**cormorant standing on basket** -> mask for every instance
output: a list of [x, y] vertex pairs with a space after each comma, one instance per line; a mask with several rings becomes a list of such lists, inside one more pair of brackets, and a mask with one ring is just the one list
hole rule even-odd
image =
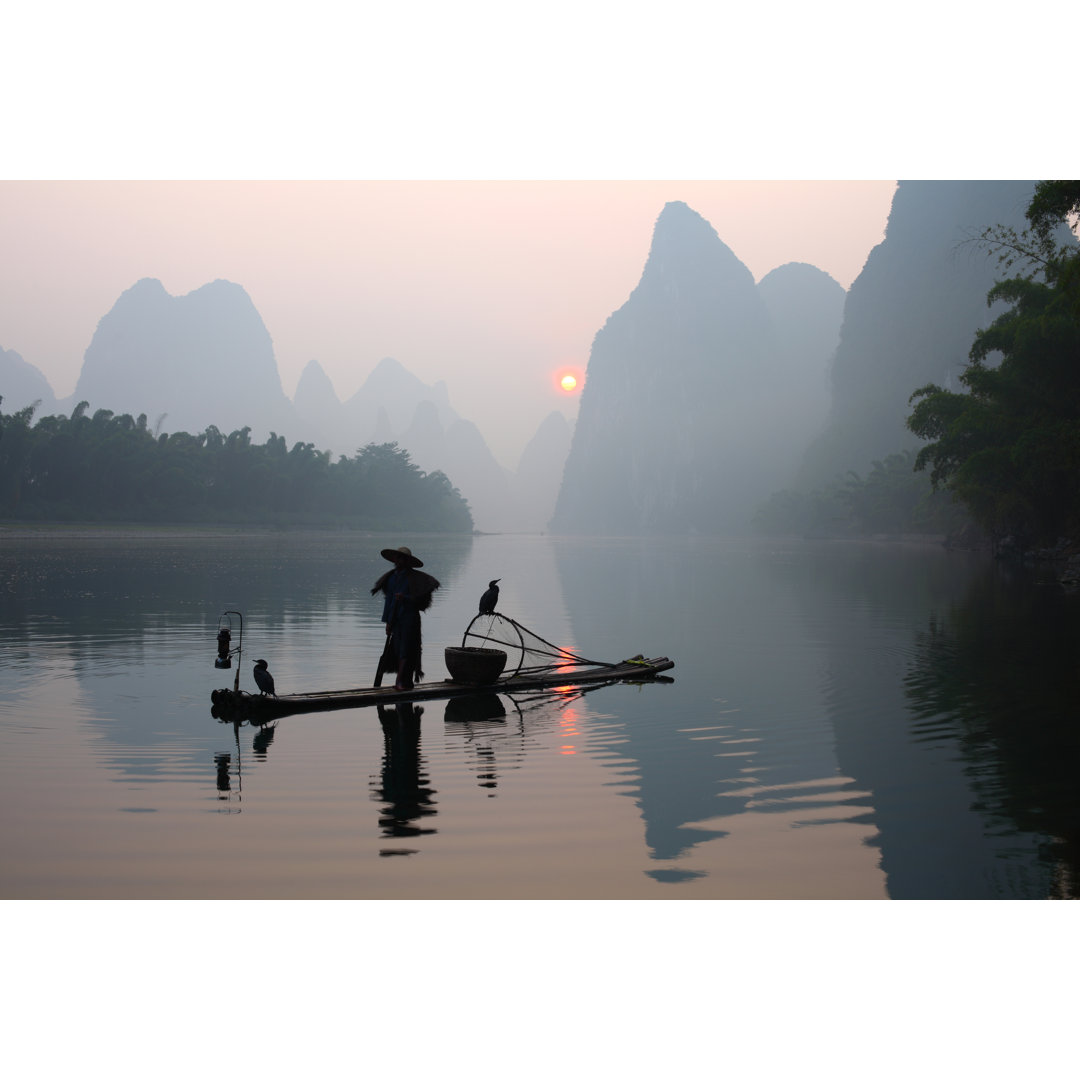
[[479, 603], [479, 614], [490, 614], [494, 612], [499, 596], [500, 591], [497, 584], [501, 579], [494, 579], [489, 582], [489, 586], [482, 596]]
[[383, 672], [391, 669], [396, 672], [395, 690], [408, 690], [423, 677], [421, 665], [421, 613], [430, 606], [433, 593], [441, 584], [429, 574], [418, 572], [423, 563], [405, 546], [395, 549], [383, 549], [380, 555], [394, 564], [394, 568], [381, 576], [371, 590], [373, 595], [381, 591], [385, 596], [382, 620], [385, 624], [387, 641], [377, 669], [374, 685], [380, 686]]

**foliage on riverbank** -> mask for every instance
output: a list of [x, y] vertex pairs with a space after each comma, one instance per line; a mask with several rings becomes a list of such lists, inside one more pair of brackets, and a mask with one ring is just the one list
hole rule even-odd
[[7, 415], [0, 411], [0, 517], [20, 522], [87, 521], [240, 523], [300, 526], [347, 526], [379, 531], [470, 532], [473, 526], [469, 505], [442, 472], [423, 473], [395, 443], [371, 444], [333, 463], [330, 454], [301, 441], [289, 449], [284, 438], [272, 433], [263, 445], [252, 443], [248, 427], [225, 435], [212, 426], [198, 436], [183, 432], [155, 435], [147, 426], [145, 414], [136, 419], [101, 409], [88, 418], [84, 401], [68, 416], [47, 416], [33, 423], [34, 406]]
[[754, 523], [759, 532], [816, 536], [941, 535], [957, 546], [991, 547], [999, 553], [1060, 561], [1080, 537], [1080, 250], [1067, 227], [1080, 211], [1080, 181], [1044, 181], [1037, 184], [1026, 214], [1030, 227], [1022, 232], [1003, 226], [989, 226], [978, 240], [1012, 276], [997, 282], [988, 294], [988, 305], [1004, 302], [1008, 307], [986, 329], [977, 331], [961, 381], [966, 391], [957, 393], [930, 383], [914, 391], [907, 427], [927, 445], [877, 461], [865, 478], [852, 472], [815, 491], [783, 491], [774, 494], [758, 511]]
[[914, 471], [915, 452], [905, 451], [876, 462], [864, 478], [853, 471], [829, 485], [810, 492], [787, 490], [776, 493], [758, 510], [754, 522], [756, 531], [769, 535], [783, 535], [848, 537], [878, 535], [956, 535], [966, 526], [967, 516], [948, 491], [934, 489], [928, 477]]
[[1003, 301], [1010, 305], [987, 329], [977, 332], [967, 366], [959, 378], [967, 392], [956, 393], [931, 383], [914, 391], [908, 428], [927, 442], [916, 458], [915, 469], [928, 471], [933, 488], [950, 490], [966, 507], [974, 520], [997, 543], [1007, 539], [1020, 550], [1056, 542], [1059, 537], [1080, 536], [1080, 250], [1070, 238], [1062, 243], [1063, 227], [1080, 209], [1080, 181], [1046, 181], [1039, 183], [1026, 215], [1032, 226], [1021, 234], [1009, 229], [990, 228], [982, 235], [1006, 270], [1019, 266], [1022, 272], [997, 283], [988, 295], [988, 303]]

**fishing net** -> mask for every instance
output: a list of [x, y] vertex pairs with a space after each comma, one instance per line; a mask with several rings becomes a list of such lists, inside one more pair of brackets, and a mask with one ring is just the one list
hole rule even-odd
[[611, 663], [588, 659], [566, 648], [555, 645], [508, 616], [493, 612], [476, 615], [465, 630], [462, 641], [462, 648], [502, 648], [507, 654], [506, 674], [510, 676], [523, 676], [559, 672], [570, 674], [580, 668], [617, 667]]

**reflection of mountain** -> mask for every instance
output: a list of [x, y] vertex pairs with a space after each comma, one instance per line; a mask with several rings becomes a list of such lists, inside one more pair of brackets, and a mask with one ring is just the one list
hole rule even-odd
[[[1010, 686], [997, 710], [1006, 712], [1018, 693], [1033, 701], [1030, 687], [1044, 677], [1049, 685], [1060, 685], [1060, 674], [1034, 652], [1023, 660], [1015, 649], [1010, 658], [972, 650], [968, 665], [960, 662], [954, 638], [926, 628], [927, 611], [954, 608], [969, 589], [979, 592], [983, 562], [934, 549], [904, 551], [893, 547], [823, 545], [811, 577], [803, 562], [774, 562], [772, 571], [799, 602], [793, 621], [812, 629], [826, 647], [819, 677], [823, 704], [835, 735], [839, 768], [872, 796], [872, 813], [891, 899], [970, 899], [1045, 896], [1049, 888], [1048, 869], [1040, 863], [1036, 834], [1010, 821], [979, 791], [997, 770], [1006, 768], [1012, 748], [991, 744], [984, 719], [975, 708], [961, 719], [943, 688], [960, 680], [967, 689], [987, 685], [986, 704], [998, 680]], [[989, 600], [979, 615], [987, 633], [1013, 645], [1032, 630], [1019, 608]], [[1034, 805], [1045, 806], [1038, 782], [1027, 789]], [[982, 731], [981, 748], [973, 745], [973, 732]], [[875, 642], [875, 651], [867, 654], [866, 642]]]
[[789, 622], [789, 598], [742, 549], [714, 543], [641, 541], [563, 545], [555, 549], [576, 639], [587, 643], [589, 655], [612, 659], [636, 651], [675, 659], [674, 683], [641, 695], [619, 694], [616, 709], [623, 731], [619, 755], [636, 763], [639, 779], [634, 798], [640, 806], [650, 858], [657, 860], [689, 859], [696, 844], [725, 834], [715, 819], [745, 811], [751, 798], [744, 792], [756, 777], [766, 784], [796, 784], [837, 774], [834, 755], [811, 740], [798, 760], [792, 763], [786, 742], [788, 725], [810, 707], [802, 694], [806, 682], [813, 680], [818, 660], [811, 649], [790, 651], [782, 678], [777, 675], [769, 634]]
[[[610, 657], [632, 648], [675, 658], [674, 685], [627, 699], [610, 692], [621, 729], [619, 764], [633, 768], [647, 847], [653, 860], [676, 860], [692, 872], [694, 845], [734, 828], [744, 815], [835, 805], [838, 820], [871, 828], [891, 898], [1023, 898], [1049, 895], [1077, 873], [1078, 824], [1070, 766], [1075, 757], [1075, 733], [1062, 729], [1075, 711], [1077, 629], [1064, 629], [1065, 611], [1057, 595], [1005, 595], [1000, 581], [989, 591], [979, 575], [986, 564], [934, 548], [831, 544], [749, 545], [702, 541], [561, 544], [556, 550], [574, 632], [594, 656]], [[944, 608], [953, 612], [926, 634], [927, 613]], [[783, 792], [774, 805], [755, 793]]]
[[[1027, 575], [1013, 575], [996, 565], [972, 581], [965, 597], [917, 637], [914, 666], [906, 684], [920, 738], [956, 740], [979, 811], [994, 833], [1023, 834], [1038, 838], [1042, 867], [1054, 867], [1048, 879], [1037, 891], [1058, 898], [1080, 898], [1080, 805], [1077, 800], [1075, 766], [1080, 754], [1080, 731], [1074, 721], [1080, 688], [1075, 658], [1080, 650], [1080, 631], [1069, 600], [1057, 590], [1034, 585]], [[1032, 680], [1031, 670], [1044, 670], [1048, 677]]]
[[[428, 827], [431, 815], [407, 816], [437, 789], [443, 848], [491, 830], [501, 844], [515, 842], [503, 819], [518, 809], [527, 830], [543, 831], [547, 809], [574, 835], [572, 862], [553, 860], [561, 875], [594, 851], [624, 877], [722, 892], [736, 868], [776, 896], [822, 854], [817, 893], [832, 887], [834, 865], [856, 855], [859, 884], [900, 897], [1071, 895], [1064, 871], [1055, 887], [1052, 870], [1075, 867], [1075, 818], [1069, 802], [1073, 735], [1059, 729], [1075, 712], [1077, 627], [1069, 625], [1071, 599], [980, 579], [986, 562], [937, 550], [849, 544], [748, 544], [714, 540], [614, 541], [494, 537], [432, 539], [420, 552], [446, 590], [425, 616], [425, 659], [438, 679], [441, 645], [458, 641], [490, 576], [502, 575], [506, 610], [531, 622], [550, 639], [598, 659], [618, 660], [637, 651], [674, 658], [673, 684], [604, 687], [580, 701], [555, 695], [532, 710], [519, 701], [429, 704], [421, 737], [408, 721], [380, 769], [382, 738], [374, 710], [290, 719], [264, 733], [217, 724], [209, 717], [209, 692], [233, 676], [212, 667], [219, 611], [244, 610], [245, 652], [241, 686], [251, 690], [251, 657], [266, 656], [282, 691], [369, 683], [382, 639], [377, 602], [366, 592], [380, 565], [375, 538], [227, 534], [205, 540], [5, 540], [0, 549], [4, 740], [30, 739], [22, 799], [34, 784], [53, 805], [43, 819], [70, 816], [68, 734], [91, 788], [99, 837], [108, 831], [112, 807], [132, 814], [167, 805], [173, 781], [182, 780], [174, 840], [190, 852], [189, 811], [239, 804], [241, 756], [245, 802], [263, 818], [266, 845], [311, 868], [311, 847], [293, 845], [309, 827], [347, 862], [356, 847], [332, 831], [374, 833], [376, 808], [364, 779], [372, 774], [405, 826]], [[214, 754], [231, 755], [221, 787], [214, 792]], [[463, 792], [480, 815], [463, 826]]]

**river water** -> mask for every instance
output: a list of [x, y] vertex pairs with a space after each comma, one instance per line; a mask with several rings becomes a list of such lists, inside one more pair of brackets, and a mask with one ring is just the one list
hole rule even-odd
[[[1076, 896], [1080, 830], [1077, 799], [1080, 603], [1051, 580], [972, 555], [917, 545], [791, 541], [577, 539], [518, 536], [437, 537], [228, 532], [205, 536], [151, 532], [6, 534], [0, 540], [0, 894], [3, 898], [204, 899], [1043, 899]], [[281, 693], [369, 685], [383, 643], [379, 603], [368, 590], [387, 565], [380, 547], [410, 545], [443, 585], [424, 621], [426, 676], [444, 679], [443, 646], [459, 644], [489, 578], [501, 578], [500, 610], [549, 640], [596, 660], [665, 655], [676, 661], [669, 681], [547, 696], [302, 714], [263, 728], [219, 722], [211, 715], [210, 694], [222, 685], [254, 690], [251, 662], [265, 657]], [[216, 634], [225, 611], [242, 616], [242, 658], [230, 671], [214, 668]]]

